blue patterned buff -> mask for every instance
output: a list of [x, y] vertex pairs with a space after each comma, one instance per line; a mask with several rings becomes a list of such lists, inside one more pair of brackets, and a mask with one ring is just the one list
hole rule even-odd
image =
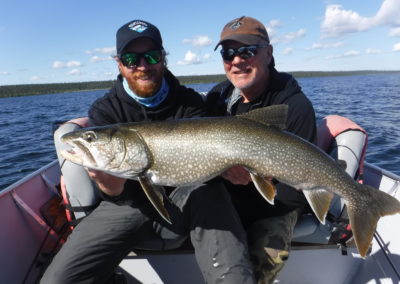
[[146, 97], [146, 98], [138, 96], [130, 89], [128, 84], [126, 80], [124, 78], [123, 83], [124, 90], [128, 93], [128, 95], [131, 97], [139, 103], [147, 107], [152, 108], [156, 107], [162, 103], [165, 99], [167, 96], [169, 92], [169, 87], [165, 79], [166, 78], [163, 78], [162, 85], [160, 89], [154, 96], [150, 97]]

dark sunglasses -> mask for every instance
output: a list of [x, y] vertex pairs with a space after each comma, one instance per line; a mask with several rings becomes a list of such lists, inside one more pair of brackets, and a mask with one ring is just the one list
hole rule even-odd
[[222, 58], [227, 61], [232, 61], [236, 55], [243, 59], [247, 59], [256, 55], [259, 48], [265, 47], [269, 45], [252, 45], [250, 46], [244, 46], [237, 48], [222, 48], [220, 51]]
[[125, 53], [120, 56], [120, 60], [121, 60], [123, 65], [129, 68], [136, 67], [139, 63], [140, 65], [140, 59], [143, 58], [145, 59], [147, 63], [153, 65], [158, 63], [162, 60], [163, 54], [163, 50], [152, 50], [142, 53], [135, 53], [131, 52], [129, 53]]

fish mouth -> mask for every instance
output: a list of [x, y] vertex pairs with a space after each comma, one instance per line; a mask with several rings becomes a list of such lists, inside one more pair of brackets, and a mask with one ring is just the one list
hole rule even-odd
[[71, 148], [66, 150], [62, 150], [60, 153], [62, 157], [74, 163], [89, 167], [96, 167], [97, 163], [90, 151], [83, 145], [79, 142], [73, 142], [75, 143], [67, 142], [67, 144], [71, 146]]

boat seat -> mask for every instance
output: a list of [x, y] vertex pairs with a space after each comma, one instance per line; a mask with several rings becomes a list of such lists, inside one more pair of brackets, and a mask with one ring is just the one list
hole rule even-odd
[[[334, 160], [341, 161], [345, 161], [346, 171], [349, 175], [355, 179], [360, 178], [360, 173], [362, 173], [362, 169], [367, 141], [367, 135], [365, 131], [353, 122], [346, 118], [338, 116], [327, 116], [318, 126], [318, 145], [330, 155]], [[308, 243], [327, 244], [331, 238], [331, 234], [334, 228], [334, 224], [327, 219], [325, 224], [321, 224], [314, 215], [310, 213], [300, 217], [293, 233], [292, 242]], [[342, 218], [347, 219], [344, 201], [337, 195], [335, 195], [328, 214], [334, 218]]]

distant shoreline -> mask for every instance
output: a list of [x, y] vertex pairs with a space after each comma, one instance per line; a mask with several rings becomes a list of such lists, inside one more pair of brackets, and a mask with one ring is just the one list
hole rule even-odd
[[[0, 86], [0, 98], [35, 95], [82, 91], [108, 89], [113, 85], [114, 81], [97, 81], [89, 82], [67, 83], [32, 84], [20, 85], [12, 85]], [[400, 71], [379, 71], [372, 70], [368, 71], [302, 71], [288, 72], [297, 78], [314, 77], [343, 76], [359, 75], [378, 74], [385, 74], [400, 73]], [[216, 75], [207, 75], [185, 76], [177, 76], [181, 83], [186, 85], [188, 84], [217, 83], [226, 79], [225, 74], [220, 74]]]

